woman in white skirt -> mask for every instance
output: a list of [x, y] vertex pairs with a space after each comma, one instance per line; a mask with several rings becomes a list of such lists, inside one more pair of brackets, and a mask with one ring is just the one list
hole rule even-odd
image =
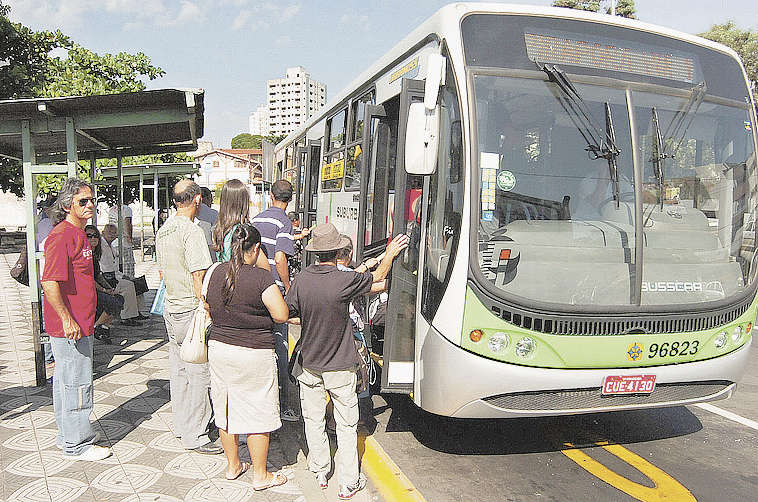
[[270, 432], [281, 427], [279, 408], [277, 372], [272, 329], [274, 323], [287, 322], [288, 308], [269, 271], [254, 267], [260, 250], [260, 233], [251, 225], [243, 222], [233, 231], [230, 261], [217, 266], [210, 279], [207, 296], [212, 322], [208, 346], [208, 355], [211, 377], [211, 395], [216, 423], [228, 463], [226, 479], [236, 479], [249, 468], [249, 464], [241, 462], [238, 453], [238, 435], [246, 435], [253, 468], [253, 489], [262, 490], [286, 483], [287, 479], [282, 473], [269, 473], [266, 468]]

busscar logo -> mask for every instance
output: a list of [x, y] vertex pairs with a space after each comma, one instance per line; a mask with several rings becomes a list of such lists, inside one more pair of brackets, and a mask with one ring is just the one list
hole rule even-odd
[[702, 282], [678, 281], [642, 281], [642, 292], [700, 292], [707, 290], [719, 291], [723, 289], [719, 281], [713, 281], [706, 284]]
[[629, 346], [626, 354], [628, 360], [632, 361], [636, 361], [642, 357], [643, 347], [642, 345], [635, 342], [635, 343]]

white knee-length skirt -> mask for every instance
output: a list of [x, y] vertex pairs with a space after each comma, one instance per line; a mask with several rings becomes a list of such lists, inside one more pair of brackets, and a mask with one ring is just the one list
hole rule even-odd
[[210, 339], [208, 346], [208, 356], [211, 380], [211, 398], [217, 427], [231, 434], [245, 434], [270, 432], [281, 428], [276, 360], [274, 349], [254, 349], [232, 345]]

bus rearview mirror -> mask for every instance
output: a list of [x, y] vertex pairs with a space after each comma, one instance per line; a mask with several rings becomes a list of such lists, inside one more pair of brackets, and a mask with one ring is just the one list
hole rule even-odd
[[430, 175], [435, 171], [437, 162], [439, 119], [439, 107], [437, 106], [430, 110], [425, 106], [424, 102], [412, 102], [409, 107], [405, 141], [405, 169], [407, 173], [418, 175]]

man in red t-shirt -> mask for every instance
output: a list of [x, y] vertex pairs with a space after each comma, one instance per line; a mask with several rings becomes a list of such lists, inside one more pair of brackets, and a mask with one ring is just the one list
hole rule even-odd
[[93, 253], [83, 229], [94, 213], [95, 205], [92, 188], [89, 184], [77, 178], [68, 178], [64, 184], [55, 203], [55, 226], [46, 239], [44, 247], [45, 262], [41, 280], [44, 291], [44, 315], [46, 331], [50, 336], [52, 350], [57, 363], [53, 380], [53, 404], [58, 430], [57, 445], [63, 450], [63, 454], [78, 460], [101, 460], [111, 455], [111, 450], [94, 444], [98, 438], [89, 421], [93, 406], [93, 394], [92, 361], [93, 355], [92, 334], [94, 329], [96, 298], [93, 264]]

